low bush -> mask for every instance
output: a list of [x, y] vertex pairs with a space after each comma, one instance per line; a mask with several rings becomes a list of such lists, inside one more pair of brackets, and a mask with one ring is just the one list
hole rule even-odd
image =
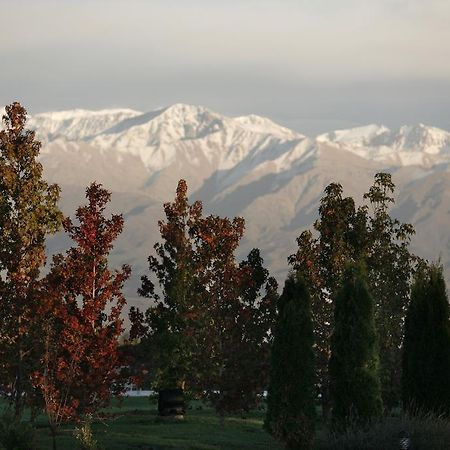
[[373, 450], [377, 449], [390, 450], [408, 449], [413, 450], [448, 450], [450, 439], [450, 419], [445, 417], [428, 414], [424, 415], [418, 415], [412, 416], [406, 415], [399, 417], [390, 417], [384, 419], [365, 430], [353, 428], [348, 429], [345, 433], [331, 435], [329, 441], [328, 449], [333, 450]]
[[102, 450], [102, 448], [94, 437], [92, 431], [91, 423], [92, 423], [92, 416], [87, 416], [83, 422], [80, 427], [75, 428], [74, 435], [77, 442], [79, 450]]

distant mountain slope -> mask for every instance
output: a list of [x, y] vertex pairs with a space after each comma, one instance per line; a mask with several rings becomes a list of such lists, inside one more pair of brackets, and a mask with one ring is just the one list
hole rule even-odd
[[383, 126], [371, 125], [364, 127], [347, 130], [338, 130], [318, 136], [318, 141], [333, 143], [345, 149], [368, 159], [380, 161], [396, 166], [402, 166], [417, 165], [425, 167], [431, 167], [441, 163], [450, 161], [450, 133], [434, 127], [419, 124], [414, 126], [403, 126], [396, 130], [390, 130]]
[[[204, 200], [205, 212], [230, 216], [241, 215], [246, 219], [247, 231], [241, 250], [242, 257], [254, 246], [260, 247], [270, 268], [281, 282], [288, 270], [286, 257], [295, 251], [295, 239], [303, 229], [311, 227], [317, 216], [318, 204], [325, 186], [332, 181], [342, 182], [346, 195], [352, 195], [358, 202], [372, 183], [374, 174], [379, 171], [391, 171], [398, 188], [394, 213], [402, 220], [413, 222], [417, 231], [413, 244], [419, 254], [428, 258], [442, 257], [448, 279], [450, 272], [450, 132], [423, 125], [405, 126], [393, 131], [378, 125], [335, 131], [311, 138], [278, 125], [268, 119], [252, 115], [234, 118], [224, 116], [202, 107], [177, 104], [170, 107], [146, 113], [125, 109], [94, 112], [81, 110], [41, 114], [31, 118], [29, 124], [37, 129], [44, 143], [41, 159], [48, 179], [59, 183], [63, 189], [62, 206], [66, 214], [73, 214], [74, 207], [81, 203], [86, 185], [95, 179], [113, 191], [113, 209], [124, 213], [126, 229], [118, 242], [113, 255], [113, 264], [130, 263], [134, 269], [133, 278], [126, 290], [134, 302], [140, 275], [146, 270], [146, 259], [158, 237], [156, 221], [162, 217], [162, 203], [173, 199], [178, 179], [186, 178], [190, 191], [190, 198]], [[66, 244], [59, 235], [49, 243], [53, 251], [63, 249]]]

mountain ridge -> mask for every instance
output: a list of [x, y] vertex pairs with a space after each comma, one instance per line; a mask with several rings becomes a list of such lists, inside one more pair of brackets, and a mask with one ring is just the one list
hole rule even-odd
[[[205, 212], [233, 217], [239, 214], [246, 219], [246, 232], [238, 255], [243, 258], [254, 246], [259, 247], [271, 271], [281, 283], [289, 269], [285, 258], [296, 250], [295, 238], [305, 229], [313, 226], [324, 187], [331, 182], [340, 182], [344, 188], [344, 194], [352, 196], [359, 203], [373, 181], [375, 172], [386, 171], [391, 172], [396, 185], [394, 214], [401, 220], [412, 222], [417, 231], [412, 243], [413, 248], [420, 256], [437, 259], [441, 253], [448, 280], [450, 277], [450, 239], [445, 230], [450, 228], [450, 214], [446, 205], [450, 204], [450, 152], [448, 146], [450, 135], [447, 131], [423, 125], [405, 126], [393, 130], [381, 125], [371, 125], [309, 137], [281, 126], [266, 118], [253, 115], [229, 117], [192, 105], [177, 104], [146, 113], [124, 109], [84, 116], [78, 109], [76, 121], [59, 118], [59, 125], [52, 124], [47, 114], [45, 121], [31, 117], [30, 125], [36, 128], [43, 141], [41, 159], [47, 180], [61, 184], [63, 213], [73, 215], [75, 207], [84, 202], [84, 189], [93, 179], [102, 183], [113, 192], [111, 210], [124, 213], [125, 229], [112, 254], [112, 264], [130, 263], [134, 268], [133, 277], [127, 288], [127, 295], [137, 303], [136, 293], [140, 275], [146, 272], [146, 261], [154, 243], [159, 239], [157, 222], [163, 215], [162, 203], [173, 200], [178, 179], [183, 178], [188, 182], [190, 200], [203, 200]], [[60, 237], [51, 240], [51, 252], [62, 250], [64, 246]]]
[[[314, 136], [308, 136], [279, 125], [270, 119], [252, 114], [243, 116], [230, 117], [216, 113], [204, 107], [178, 103], [167, 107], [144, 113], [126, 108], [94, 111], [82, 109], [43, 113], [30, 117], [30, 125], [38, 130], [39, 136], [45, 143], [61, 138], [72, 141], [83, 140], [105, 150], [111, 148], [121, 152], [129, 151], [140, 156], [148, 167], [158, 171], [161, 167], [153, 162], [160, 156], [154, 150], [181, 140], [193, 140], [211, 136], [222, 132], [228, 134], [220, 143], [225, 146], [233, 145], [232, 140], [246, 140], [249, 134], [275, 137], [285, 141], [299, 140], [307, 138], [336, 145], [365, 158], [388, 162], [394, 165], [422, 165], [426, 167], [450, 160], [450, 132], [420, 123], [415, 125], [405, 125], [393, 130], [383, 125], [371, 124], [355, 128], [336, 130]], [[169, 161], [174, 155], [166, 157]]]

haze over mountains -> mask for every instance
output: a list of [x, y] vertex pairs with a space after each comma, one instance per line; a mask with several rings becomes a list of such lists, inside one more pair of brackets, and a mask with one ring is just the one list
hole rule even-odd
[[[205, 212], [231, 216], [240, 215], [246, 219], [246, 234], [241, 247], [241, 257], [257, 246], [273, 274], [281, 281], [289, 269], [285, 258], [296, 250], [295, 238], [316, 219], [318, 204], [325, 186], [332, 181], [343, 183], [345, 193], [359, 201], [372, 183], [374, 174], [380, 171], [390, 171], [397, 186], [393, 214], [403, 221], [413, 223], [416, 229], [413, 247], [420, 256], [435, 259], [441, 256], [448, 280], [450, 275], [450, 132], [422, 124], [403, 126], [393, 131], [381, 125], [370, 125], [354, 129], [333, 131], [314, 137], [308, 137], [279, 125], [266, 118], [253, 115], [230, 118], [197, 106], [176, 104], [167, 108], [145, 113], [128, 109], [94, 111], [78, 110], [38, 114], [30, 118], [28, 125], [36, 130], [44, 144], [41, 155], [46, 177], [62, 186], [62, 206], [64, 213], [73, 215], [74, 208], [84, 201], [84, 188], [93, 180], [100, 182], [113, 192], [112, 210], [124, 213], [125, 231], [118, 241], [112, 256], [112, 265], [127, 263], [133, 266], [133, 277], [127, 286], [127, 293], [132, 302], [138, 302], [136, 292], [140, 277], [146, 270], [147, 257], [158, 238], [157, 222], [162, 216], [162, 202], [173, 200], [178, 179], [183, 178], [188, 182], [190, 200], [202, 199]], [[51, 252], [66, 248], [67, 243], [60, 235], [50, 241]]]

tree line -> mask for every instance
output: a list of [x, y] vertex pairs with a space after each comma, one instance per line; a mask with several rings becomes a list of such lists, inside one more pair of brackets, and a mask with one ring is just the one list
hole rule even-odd
[[449, 416], [450, 407], [450, 313], [442, 266], [422, 259], [412, 253], [409, 247], [414, 228], [391, 217], [388, 206], [394, 203], [394, 185], [389, 173], [377, 173], [373, 185], [363, 197], [369, 204], [356, 207], [352, 197], [343, 197], [343, 187], [335, 182], [327, 186], [320, 203], [318, 220], [314, 224], [315, 235], [309, 230], [303, 232], [297, 240], [299, 250], [288, 258], [292, 268], [279, 301], [272, 356], [267, 418], [264, 426], [289, 449], [313, 448], [318, 397], [321, 402], [323, 419], [336, 433], [352, 429], [364, 429], [400, 407], [410, 414], [432, 414]]
[[[118, 344], [124, 331], [123, 314], [126, 299], [121, 291], [132, 270], [126, 265], [114, 270], [109, 268], [108, 257], [123, 227], [122, 215], [105, 216], [112, 195], [95, 181], [86, 190], [86, 204], [77, 208], [74, 221], [64, 217], [58, 207], [60, 188], [45, 182], [38, 159], [40, 144], [32, 130], [26, 130], [26, 110], [18, 103], [7, 106], [0, 135], [0, 392], [10, 405], [16, 421], [20, 421], [26, 406], [32, 409], [32, 417], [45, 410], [56, 447], [55, 434], [61, 423], [79, 420], [107, 405], [112, 395], [123, 393], [124, 383], [131, 377], [121, 369], [133, 367], [131, 375], [136, 382], [149, 372], [154, 389], [179, 388], [213, 404], [222, 422], [225, 414], [248, 411], [264, 402], [261, 394], [268, 388], [266, 428], [289, 448], [307, 448], [312, 445], [318, 400], [325, 420], [331, 420], [335, 429], [345, 429], [350, 420], [366, 424], [401, 404], [440, 412], [449, 410], [450, 399], [445, 380], [450, 374], [450, 337], [448, 304], [441, 266], [428, 264], [409, 250], [414, 228], [389, 216], [395, 187], [389, 174], [376, 174], [374, 184], [363, 197], [369, 203], [357, 207], [352, 197], [344, 197], [342, 185], [333, 182], [325, 189], [314, 230], [303, 232], [297, 240], [298, 250], [288, 258], [291, 270], [280, 297], [276, 280], [268, 272], [259, 249], [254, 249], [240, 262], [236, 255], [245, 230], [245, 219], [203, 214], [201, 202], [189, 203], [187, 183], [180, 179], [174, 201], [164, 204], [164, 219], [159, 222], [160, 239], [148, 259], [148, 273], [142, 276], [139, 294], [150, 301], [147, 309], [130, 308], [130, 336], [126, 346]], [[53, 257], [46, 274], [42, 273], [46, 260], [46, 238], [62, 229], [71, 240], [72, 247]]]

